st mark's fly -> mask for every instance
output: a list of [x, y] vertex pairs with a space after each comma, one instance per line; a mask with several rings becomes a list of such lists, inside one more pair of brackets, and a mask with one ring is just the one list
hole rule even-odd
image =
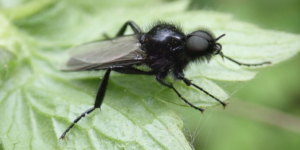
[[[271, 62], [264, 62], [256, 64], [247, 64], [239, 62], [229, 57], [225, 56], [222, 52], [222, 45], [217, 41], [221, 38], [225, 36], [225, 33], [216, 38], [212, 32], [208, 30], [198, 30], [185, 35], [180, 27], [172, 23], [162, 22], [158, 22], [147, 32], [142, 32], [140, 28], [132, 21], [127, 21], [122, 27], [115, 38], [106, 40], [89, 43], [72, 48], [69, 52], [71, 57], [64, 66], [63, 71], [69, 71], [107, 70], [101, 83], [96, 96], [94, 106], [84, 112], [78, 117], [74, 121], [59, 138], [64, 139], [68, 131], [83, 117], [94, 111], [96, 108], [100, 108], [103, 101], [108, 83], [110, 72], [113, 71], [123, 74], [146, 75], [155, 76], [157, 81], [162, 85], [171, 89], [188, 105], [202, 112], [205, 110], [195, 106], [186, 99], [175, 89], [173, 85], [165, 80], [168, 75], [172, 76], [174, 80], [181, 80], [188, 86], [192, 86], [208, 95], [220, 103], [225, 107], [227, 104], [195, 84], [184, 76], [184, 71], [190, 63], [197, 62], [205, 60], [208, 61], [215, 55], [220, 55], [223, 59], [225, 58], [239, 65], [250, 66], [257, 66], [267, 64], [271, 64]], [[128, 26], [134, 31], [134, 35], [124, 35], [125, 31]], [[138, 66], [145, 66], [149, 69], [145, 70], [139, 69]]]

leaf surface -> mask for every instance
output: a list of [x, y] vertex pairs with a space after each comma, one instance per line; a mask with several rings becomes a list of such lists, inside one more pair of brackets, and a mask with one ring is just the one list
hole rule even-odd
[[[45, 2], [31, 0], [30, 5], [24, 4], [12, 5], [27, 10], [23, 15], [13, 7], [5, 11], [0, 11], [0, 106], [0, 146], [6, 149], [192, 149], [191, 145], [182, 132], [183, 122], [165, 102], [186, 106], [171, 90], [159, 85], [153, 77], [123, 75], [112, 73], [105, 99], [100, 111], [98, 109], [75, 125], [67, 135], [67, 141], [58, 140], [60, 136], [79, 114], [93, 106], [95, 94], [103, 76], [104, 71], [76, 72], [62, 72], [58, 70], [58, 66], [66, 57], [66, 49], [79, 44], [103, 38], [103, 34], [106, 33], [113, 37], [127, 20], [133, 20], [145, 30], [150, 23], [157, 20], [172, 21], [181, 24], [186, 34], [201, 27], [209, 27], [217, 36], [226, 33], [225, 37], [220, 40], [223, 46], [223, 53], [239, 61], [247, 63], [256, 63], [264, 61], [271, 61], [275, 64], [290, 58], [299, 52], [300, 36], [276, 31], [263, 30], [253, 25], [237, 21], [230, 15], [209, 11], [186, 11], [187, 1], [163, 2], [158, 0], [145, 2], [133, 0], [129, 1], [85, 1], [75, 0], [57, 1], [53, 0]], [[225, 81], [246, 81], [251, 79], [258, 73], [246, 67], [241, 67], [227, 60], [223, 60], [218, 55], [208, 63], [193, 64], [186, 72], [186, 76], [202, 88], [224, 101], [230, 97], [214, 80]], [[206, 108], [217, 105], [217, 102], [205, 94], [191, 87], [186, 87], [182, 82], [175, 82], [175, 86], [189, 101], [197, 106]], [[10, 18], [10, 13], [18, 16]]]

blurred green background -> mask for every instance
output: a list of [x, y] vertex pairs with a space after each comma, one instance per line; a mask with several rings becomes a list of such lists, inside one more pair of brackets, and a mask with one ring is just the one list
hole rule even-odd
[[[289, 60], [264, 70], [254, 79], [246, 83], [235, 83], [239, 90], [233, 94], [228, 106], [224, 111], [221, 106], [207, 109], [206, 114], [201, 116], [196, 110], [178, 107], [178, 112], [182, 114], [182, 118], [186, 125], [184, 132], [194, 146], [196, 150], [241, 150], [255, 150], [259, 149], [268, 150], [270, 149], [275, 150], [279, 149], [300, 150], [300, 54]], [[300, 34], [300, 0], [244, 0], [240, 1], [234, 0], [195, 0], [191, 2], [189, 9], [200, 9], [217, 11], [231, 14], [239, 20], [253, 23], [263, 28], [288, 32], [296, 34]]]

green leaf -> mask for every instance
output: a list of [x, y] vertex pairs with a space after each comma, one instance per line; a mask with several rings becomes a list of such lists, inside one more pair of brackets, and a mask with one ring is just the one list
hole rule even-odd
[[[186, 11], [187, 1], [163, 2], [158, 0], [145, 2], [136, 0], [126, 1], [86, 1], [74, 0], [54, 1], [32, 1], [16, 7], [22, 7], [22, 11], [31, 12], [11, 19], [10, 14], [23, 14], [13, 7], [8, 11], [0, 11], [0, 56], [1, 62], [0, 73], [0, 136], [1, 146], [5, 149], [59, 149], [63, 148], [86, 149], [193, 149], [182, 131], [183, 122], [166, 104], [171, 103], [186, 106], [171, 90], [159, 85], [153, 77], [112, 74], [105, 99], [100, 112], [99, 109], [77, 123], [67, 135], [67, 141], [58, 140], [60, 136], [76, 117], [86, 110], [92, 107], [97, 89], [103, 75], [103, 71], [77, 72], [65, 73], [57, 69], [60, 63], [65, 61], [67, 48], [78, 44], [103, 38], [104, 33], [114, 36], [125, 21], [132, 20], [143, 27], [148, 27], [150, 22], [158, 20], [173, 21], [181, 24], [187, 33], [201, 27], [208, 27], [218, 35], [226, 33], [225, 37], [220, 40], [223, 46], [223, 53], [239, 61], [247, 63], [258, 63], [264, 61], [271, 61], [275, 64], [290, 58], [299, 52], [299, 45], [300, 36], [281, 32], [264, 30], [250, 24], [237, 21], [230, 15], [209, 11]], [[192, 64], [185, 74], [195, 83], [223, 101], [227, 100], [230, 96], [214, 81], [246, 81], [255, 77], [257, 71], [249, 71], [247, 67], [241, 67], [217, 56], [208, 63]], [[203, 93], [180, 82], [174, 82], [177, 89], [192, 103], [199, 107], [207, 108], [219, 104], [215, 100]]]
[[31, 0], [33, 1], [29, 1], [29, 2], [22, 5], [11, 8], [5, 8], [1, 10], [1, 13], [5, 15], [7, 17], [13, 20], [16, 20], [28, 17], [37, 13], [44, 10], [46, 8], [50, 6], [56, 2], [56, 0]]

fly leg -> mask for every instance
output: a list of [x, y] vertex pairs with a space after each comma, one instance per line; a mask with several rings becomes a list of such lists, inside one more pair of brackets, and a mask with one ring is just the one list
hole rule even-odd
[[119, 31], [117, 35], [117, 37], [122, 36], [123, 36], [126, 30], [127, 26], [130, 26], [131, 28], [134, 32], [134, 34], [138, 34], [142, 33], [140, 28], [132, 21], [127, 21], [122, 27]]
[[111, 68], [108, 68], [106, 72], [102, 81], [98, 90], [94, 105], [95, 106], [89, 109], [84, 112], [73, 121], [73, 122], [65, 131], [61, 136], [60, 139], [64, 139], [65, 137], [65, 136], [74, 125], [84, 117], [92, 112], [97, 108], [100, 108], [104, 98], [108, 83], [109, 77], [111, 70]]
[[[158, 73], [155, 71], [145, 71], [137, 69], [133, 67], [127, 67], [121, 66], [119, 67], [114, 67], [112, 68], [113, 70], [114, 71], [125, 74], [129, 74], [142, 75], [154, 75]], [[204, 110], [205, 109], [199, 108], [195, 106], [189, 102], [183, 97], [181, 95], [174, 87], [172, 84], [168, 83], [166, 83], [163, 79], [166, 77], [159, 74], [157, 75], [156, 76], [156, 80], [163, 85], [172, 89], [173, 89], [176, 94], [186, 103], [192, 107], [202, 112], [203, 114]]]
[[179, 97], [186, 103], [190, 106], [197, 110], [199, 110], [202, 114], [204, 111], [204, 109], [200, 108], [197, 107], [192, 104], [183, 97], [182, 96], [175, 88], [171, 83], [167, 83], [163, 80], [165, 76], [163, 76], [160, 74], [159, 73], [156, 77], [156, 80], [163, 85], [172, 89], [173, 89], [173, 90], [178, 96]]
[[60, 139], [64, 139], [68, 131], [80, 120], [84, 117], [92, 112], [97, 108], [100, 108], [103, 101], [108, 83], [108, 81], [111, 70], [121, 73], [126, 74], [146, 75], [153, 75], [156, 73], [149, 71], [149, 72], [137, 69], [133, 67], [117, 66], [116, 66], [108, 69], [105, 74], [100, 86], [98, 90], [94, 105], [95, 106], [91, 108], [84, 112], [78, 117], [73, 121], [73, 122], [65, 131], [61, 136]]
[[224, 102], [214, 96], [208, 92], [206, 91], [202, 88], [195, 84], [191, 82], [192, 81], [184, 77], [184, 74], [181, 72], [176, 72], [175, 75], [177, 78], [183, 81], [184, 81], [184, 82], [187, 86], [191, 86], [191, 85], [195, 87], [196, 88], [209, 96], [217, 101], [222, 104], [224, 108], [226, 107], [227, 103]]
[[[134, 34], [138, 34], [142, 33], [140, 28], [139, 28], [137, 24], [136, 24], [132, 21], [127, 21], [122, 27], [119, 31], [116, 36], [117, 37], [123, 36], [126, 30], [127, 26], [130, 26], [131, 28], [134, 32]], [[109, 36], [107, 35], [109, 34], [104, 33], [103, 35], [106, 40], [108, 40], [113, 39]]]
[[114, 66], [112, 69], [113, 71], [124, 74], [128, 74], [139, 75], [154, 75], [157, 73], [154, 71], [146, 71], [140, 70], [136, 68], [129, 66], [130, 67], [126, 66]]
[[254, 66], [260, 66], [266, 64], [273, 64], [269, 61], [263, 62], [262, 63], [252, 64], [242, 63], [235, 60], [227, 56], [226, 56], [222, 53], [220, 53], [221, 57], [223, 57], [241, 66], [249, 66], [247, 67]]

